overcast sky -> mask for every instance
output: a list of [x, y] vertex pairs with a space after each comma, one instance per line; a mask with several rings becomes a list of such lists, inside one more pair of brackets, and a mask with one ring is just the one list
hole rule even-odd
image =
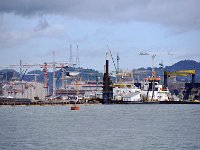
[[[155, 59], [156, 67], [162, 60], [165, 65], [171, 65], [176, 62], [183, 59], [192, 59], [200, 62], [200, 0], [0, 0], [0, 66], [7, 66], [13, 64], [19, 64], [20, 59], [27, 64], [34, 64], [46, 62], [52, 62], [52, 54], [55, 50], [55, 57], [56, 61], [69, 61], [70, 47], [72, 43], [73, 56], [74, 64], [76, 59], [76, 45], [79, 45], [79, 54], [80, 66], [87, 68], [93, 68], [102, 71], [105, 60], [105, 54], [108, 50], [107, 45], [109, 45], [115, 60], [118, 52], [120, 57], [120, 68], [124, 69], [128, 69], [151, 66], [151, 56], [140, 56], [139, 52], [148, 52], [157, 54]], [[113, 65], [111, 62], [111, 67], [113, 70]], [[168, 53], [174, 53], [170, 56]]]

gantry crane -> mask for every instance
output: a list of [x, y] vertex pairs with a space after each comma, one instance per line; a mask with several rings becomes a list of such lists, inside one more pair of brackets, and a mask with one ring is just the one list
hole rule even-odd
[[164, 74], [164, 86], [167, 87], [168, 85], [167, 79], [168, 77], [176, 75], [177, 76], [186, 76], [191, 75], [192, 77], [191, 82], [189, 83], [185, 83], [185, 90], [183, 92], [183, 98], [184, 100], [188, 100], [189, 98], [189, 97], [193, 95], [195, 100], [195, 98], [199, 98], [200, 97], [199, 93], [193, 93], [192, 95], [192, 89], [196, 89], [194, 88], [199, 89], [200, 87], [200, 83], [195, 83], [195, 70], [178, 70], [180, 71], [170, 72], [165, 71]]
[[192, 75], [192, 78], [191, 83], [194, 84], [195, 82], [195, 70], [178, 70], [180, 71], [169, 72], [165, 71], [164, 74], [164, 86], [165, 88], [168, 87], [168, 80], [167, 82], [168, 77], [175, 76], [173, 75], [180, 76], [185, 76]]

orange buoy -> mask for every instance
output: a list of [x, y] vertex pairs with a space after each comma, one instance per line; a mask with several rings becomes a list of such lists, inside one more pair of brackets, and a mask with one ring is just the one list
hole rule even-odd
[[72, 110], [80, 110], [80, 107], [76, 106], [72, 106], [71, 109]]

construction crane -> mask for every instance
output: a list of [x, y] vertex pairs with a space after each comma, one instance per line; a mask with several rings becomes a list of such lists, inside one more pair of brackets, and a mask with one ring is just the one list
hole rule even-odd
[[115, 70], [116, 74], [116, 82], [118, 82], [118, 79], [120, 75], [119, 74], [119, 61], [120, 59], [117, 53], [117, 67], [116, 65], [111, 51], [108, 45], [107, 46], [107, 47], [109, 51], [109, 53], [111, 57]]
[[109, 51], [109, 53], [111, 57], [115, 70], [115, 73], [110, 75], [116, 77], [116, 83], [120, 81], [121, 83], [121, 79], [125, 77], [132, 77], [132, 73], [125, 71], [121, 71], [119, 68], [119, 62], [120, 58], [117, 52], [117, 65], [116, 65], [111, 51], [108, 45], [107, 46], [107, 47]]
[[[116, 74], [118, 72], [114, 59], [112, 55], [112, 53], [108, 45], [107, 46], [107, 47], [109, 51], [110, 55], [114, 65], [114, 67], [116, 71]], [[118, 60], [119, 60], [119, 59], [118, 58]]]
[[156, 73], [154, 68], [155, 66], [155, 57], [160, 54], [164, 55], [163, 54], [167, 55], [165, 54], [170, 55], [174, 55], [171, 53], [161, 52], [157, 53], [147, 52], [142, 52], [138, 54], [141, 55], [150, 55], [152, 59], [152, 77], [150, 79], [152, 83], [152, 89], [153, 91], [152, 96], [152, 100], [154, 95], [155, 81], [159, 78], [156, 77]]
[[[64, 72], [65, 74], [64, 68], [65, 70], [68, 66], [67, 63], [65, 63], [55, 62], [55, 58], [54, 58], [55, 53], [53, 51], [53, 62], [47, 63], [46, 62], [43, 64], [22, 64], [22, 62], [20, 59], [20, 65], [10, 65], [10, 68], [18, 68], [16, 67], [20, 68], [20, 80], [22, 80], [24, 75], [26, 74], [23, 74], [23, 70], [22, 69], [24, 68], [39, 67], [43, 69], [44, 79], [44, 88], [46, 89], [45, 92], [46, 97], [48, 94], [48, 72], [49, 68], [53, 68], [53, 81], [54, 79], [53, 84], [54, 82], [53, 87], [53, 94], [55, 97], [55, 74], [56, 68], [61, 68], [62, 70], [62, 77], [64, 77]], [[64, 78], [62, 78], [62, 84], [64, 84]], [[35, 74], [34, 74], [35, 76], [37, 75]], [[26, 70], [27, 72], [27, 69]]]
[[[155, 75], [155, 69], [154, 71], [155, 63], [155, 57], [159, 55], [168, 55], [172, 56], [174, 54], [167, 52], [169, 53], [163, 52], [159, 52], [155, 53], [149, 52], [142, 52], [138, 54], [141, 55], [150, 55], [152, 59], [152, 77], [156, 76]], [[162, 69], [164, 67], [163, 62], [159, 64], [161, 67]]]
[[154, 69], [155, 60], [156, 54], [154, 53], [143, 52], [143, 53], [138, 54], [141, 55], [151, 55], [152, 59], [152, 76], [151, 80], [152, 84], [152, 91], [153, 91], [151, 100], [153, 100], [154, 94], [155, 82], [156, 78], [155, 80], [156, 74], [156, 73]]

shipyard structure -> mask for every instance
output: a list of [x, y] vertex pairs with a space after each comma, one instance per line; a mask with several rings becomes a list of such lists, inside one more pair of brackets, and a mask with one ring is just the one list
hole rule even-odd
[[[34, 81], [26, 81], [22, 79], [24, 75], [20, 75], [20, 78], [16, 79], [18, 78], [8, 76], [5, 78], [0, 77], [0, 105], [13, 105], [24, 104], [28, 105], [35, 104], [82, 104], [88, 103], [117, 104], [147, 104], [151, 103], [166, 104], [176, 104], [195, 103], [200, 104], [200, 83], [195, 82], [195, 70], [179, 70], [172, 72], [167, 71], [163, 71], [163, 77], [157, 76], [156, 72], [153, 68], [150, 75], [145, 76], [149, 76], [140, 81], [135, 79], [134, 75], [137, 73], [134, 71], [125, 71], [117, 69], [115, 74], [110, 73], [109, 66], [109, 60], [108, 53], [106, 53], [106, 57], [103, 77], [99, 77], [98, 80], [91, 80], [85, 81], [81, 79], [80, 72], [78, 69], [74, 69], [74, 71], [68, 71], [69, 64], [56, 64], [55, 62], [52, 64], [45, 63], [40, 66], [43, 72], [43, 82], [39, 82], [36, 74]], [[178, 88], [179, 83], [176, 80], [176, 76], [187, 76], [191, 77], [190, 82], [185, 83], [181, 83]], [[59, 68], [61, 71], [61, 85], [58, 87], [56, 83], [57, 79], [56, 72], [56, 68]], [[53, 78], [51, 89], [48, 76], [48, 68], [53, 68]], [[179, 93], [175, 92], [179, 91]]]

